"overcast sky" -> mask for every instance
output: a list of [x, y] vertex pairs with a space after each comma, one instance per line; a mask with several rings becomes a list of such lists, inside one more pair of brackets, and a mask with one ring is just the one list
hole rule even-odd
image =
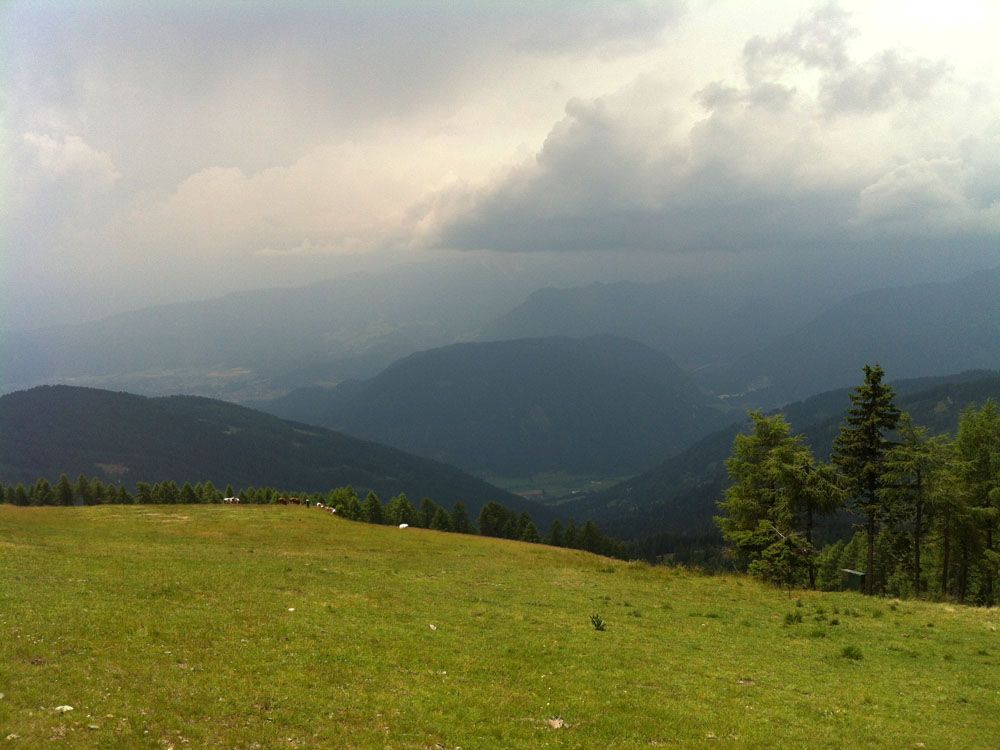
[[781, 257], [810, 269], [821, 260], [839, 269], [875, 255], [899, 265], [960, 270], [1000, 266], [1000, 6], [992, 0], [803, 2], [535, 2], [217, 2], [10, 0], [0, 3], [0, 284], [4, 322], [12, 327], [83, 318], [149, 303], [219, 295], [234, 289], [302, 283], [373, 263], [480, 250], [508, 259], [542, 253], [571, 265], [598, 257], [662, 259], [664, 269]]

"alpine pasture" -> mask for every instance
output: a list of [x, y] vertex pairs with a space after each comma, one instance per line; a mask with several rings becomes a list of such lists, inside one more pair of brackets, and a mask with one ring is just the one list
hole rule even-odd
[[12, 748], [536, 748], [761, 747], [830, 748], [1000, 748], [1000, 613], [995, 610], [770, 588], [744, 576], [705, 576], [692, 571], [616, 561], [576, 551], [487, 538], [349, 522], [315, 509], [268, 506], [120, 506], [23, 508], [0, 507], [0, 742]]

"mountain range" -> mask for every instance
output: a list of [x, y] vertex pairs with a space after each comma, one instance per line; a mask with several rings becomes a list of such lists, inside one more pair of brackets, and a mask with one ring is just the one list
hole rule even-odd
[[153, 398], [96, 389], [65, 386], [42, 386], [0, 397], [0, 479], [6, 484], [35, 482], [40, 476], [53, 480], [63, 473], [75, 480], [80, 473], [133, 487], [140, 481], [212, 482], [219, 487], [271, 487], [291, 491], [325, 492], [351, 483], [362, 498], [372, 489], [385, 501], [403, 491], [417, 503], [425, 495], [448, 508], [460, 500], [474, 519], [484, 503], [494, 501], [519, 512], [527, 509], [540, 525], [553, 516], [545, 507], [494, 487], [455, 468], [318, 427], [287, 421], [240, 406], [202, 397], [180, 396]]
[[305, 389], [255, 406], [282, 417], [319, 424], [458, 466], [480, 476], [521, 477], [544, 472], [623, 476], [641, 471], [733, 419], [666, 354], [626, 338], [603, 335], [584, 338], [555, 337], [458, 344], [409, 355], [367, 381], [344, 383], [332, 389]]

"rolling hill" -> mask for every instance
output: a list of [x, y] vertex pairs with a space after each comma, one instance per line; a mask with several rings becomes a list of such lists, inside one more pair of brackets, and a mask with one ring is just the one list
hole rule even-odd
[[595, 336], [579, 339], [560, 337], [460, 344], [414, 354], [397, 362], [370, 380], [329, 389], [306, 389], [257, 407], [286, 418], [319, 424], [459, 466], [467, 471], [486, 476], [525, 477], [541, 472], [622, 476], [647, 468], [731, 420], [667, 355], [630, 340], [612, 336]]
[[236, 405], [200, 397], [181, 396], [154, 398], [71, 386], [42, 386], [0, 397], [0, 480], [5, 484], [57, 478], [62, 472], [74, 478], [81, 473], [134, 487], [138, 481], [212, 482], [218, 487], [267, 487], [314, 492], [352, 484], [362, 497], [371, 488], [384, 500], [403, 491], [414, 500], [426, 496], [450, 508], [455, 501], [462, 501], [474, 519], [485, 502], [496, 501], [514, 510], [528, 510], [539, 524], [551, 520], [546, 508], [487, 484], [450, 466], [409, 455], [399, 450], [350, 437], [318, 427], [293, 423]]

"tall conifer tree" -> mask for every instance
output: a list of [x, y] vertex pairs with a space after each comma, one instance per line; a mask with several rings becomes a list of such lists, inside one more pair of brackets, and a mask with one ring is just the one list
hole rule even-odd
[[889, 498], [881, 492], [885, 485], [884, 477], [886, 456], [892, 445], [885, 435], [895, 428], [900, 418], [900, 412], [893, 402], [895, 391], [883, 382], [884, 372], [879, 364], [864, 367], [865, 382], [849, 395], [852, 405], [847, 411], [846, 423], [835, 440], [832, 460], [846, 479], [847, 492], [853, 499], [852, 510], [864, 518], [867, 547], [867, 566], [865, 582], [865, 594], [873, 594], [874, 570], [874, 548], [877, 532], [884, 520], [889, 516], [891, 505]]

